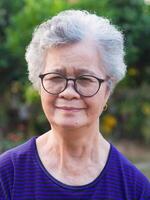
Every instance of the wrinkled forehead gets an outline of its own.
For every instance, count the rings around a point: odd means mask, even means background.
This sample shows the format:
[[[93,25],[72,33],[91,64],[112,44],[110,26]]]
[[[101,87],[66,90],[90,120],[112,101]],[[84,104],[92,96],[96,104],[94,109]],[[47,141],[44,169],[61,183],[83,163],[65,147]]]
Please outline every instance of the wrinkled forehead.
[[[102,75],[103,74],[101,71],[99,74],[95,72],[97,71],[90,69],[92,70],[88,69],[87,69],[86,65],[85,68],[77,67],[70,67],[72,66],[68,67],[56,67],[56,68],[52,66],[53,67],[47,68],[48,69],[44,72],[46,73],[50,73],[48,72],[54,73],[58,73],[64,75],[72,75],[77,76],[86,75],[90,75],[94,76],[98,75]]]
[[[78,74],[89,74],[94,75],[103,74],[104,72],[103,65],[100,54],[95,45],[92,43],[79,42],[74,44],[69,45],[65,45],[58,47],[49,49],[47,52],[47,56],[46,56],[44,73],[46,73],[52,71],[59,72],[67,74],[67,73]]]

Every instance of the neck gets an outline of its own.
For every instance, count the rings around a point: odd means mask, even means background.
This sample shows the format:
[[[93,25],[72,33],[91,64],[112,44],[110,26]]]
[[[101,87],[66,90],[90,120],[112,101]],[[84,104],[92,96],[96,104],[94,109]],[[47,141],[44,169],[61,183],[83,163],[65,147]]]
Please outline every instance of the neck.
[[[108,155],[110,146],[108,142],[104,139],[97,128],[93,129],[87,128],[80,130],[76,130],[76,132],[67,130],[59,131],[53,128],[52,130],[38,138],[37,144],[38,146],[40,158],[41,158],[49,170],[53,175],[57,175],[60,179],[69,175],[74,177],[75,176],[80,177],[84,174],[86,168],[86,177],[90,177],[87,181],[91,181],[91,177],[97,177],[97,176],[104,167],[107,160]]]
[[[61,147],[61,146],[69,152],[72,150],[75,151],[79,149],[81,147],[85,147],[90,145],[90,143],[93,143],[96,137],[97,138],[98,138],[99,132],[98,126],[94,125],[92,127],[90,126],[83,127],[77,128],[64,128],[66,127],[60,128],[56,127],[52,127],[51,134],[48,135],[51,135],[51,139],[52,139],[56,142],[59,147]]]
[[[87,155],[88,158],[92,153],[92,152],[96,153],[98,156],[98,153],[99,149],[103,149],[103,147],[109,144],[106,141],[99,132],[99,130],[98,126],[95,125],[94,127],[85,127],[78,129],[80,130],[75,129],[75,130],[63,128],[59,129],[59,130],[54,127],[53,126],[51,131],[47,133],[47,147],[51,149],[56,149],[57,154],[63,157],[63,155],[65,155],[71,157],[81,158],[84,154],[84,159]]]

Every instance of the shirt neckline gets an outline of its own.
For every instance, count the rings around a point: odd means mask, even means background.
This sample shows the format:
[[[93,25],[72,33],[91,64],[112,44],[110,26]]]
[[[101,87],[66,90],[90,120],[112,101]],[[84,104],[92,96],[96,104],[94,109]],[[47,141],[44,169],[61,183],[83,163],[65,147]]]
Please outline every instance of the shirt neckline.
[[[74,190],[80,190],[87,189],[93,186],[99,181],[100,181],[106,172],[108,168],[110,161],[111,156],[113,147],[111,143],[110,142],[110,147],[107,160],[105,165],[104,167],[98,176],[91,182],[90,183],[79,186],[74,186],[63,183],[62,182],[58,180],[49,173],[43,164],[39,156],[36,144],[36,140],[38,137],[39,136],[35,136],[34,138],[33,136],[33,143],[34,153],[39,166],[43,172],[48,178],[49,179],[54,183],[60,187],[67,189]]]

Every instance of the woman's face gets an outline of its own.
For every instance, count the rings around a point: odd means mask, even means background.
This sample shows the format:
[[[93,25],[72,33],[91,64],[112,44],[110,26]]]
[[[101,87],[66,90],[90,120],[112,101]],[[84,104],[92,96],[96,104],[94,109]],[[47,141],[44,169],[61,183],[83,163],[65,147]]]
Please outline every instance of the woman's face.
[[[109,90],[108,92],[107,82],[102,82],[100,89],[97,94],[91,97],[84,97],[79,95],[75,90],[73,86],[74,85],[72,81],[68,81],[68,87],[64,91],[57,95],[48,94],[41,85],[41,99],[44,112],[46,116],[52,127],[71,128],[78,128],[96,125],[98,125],[99,117],[102,112],[105,105],[109,96]],[[107,77],[103,70],[101,60],[97,50],[94,44],[89,42],[81,42],[76,44],[68,45],[64,46],[50,49],[47,54],[44,72],[42,73],[57,72],[67,77],[71,78],[75,78],[81,75],[94,75],[99,78],[104,79]]]

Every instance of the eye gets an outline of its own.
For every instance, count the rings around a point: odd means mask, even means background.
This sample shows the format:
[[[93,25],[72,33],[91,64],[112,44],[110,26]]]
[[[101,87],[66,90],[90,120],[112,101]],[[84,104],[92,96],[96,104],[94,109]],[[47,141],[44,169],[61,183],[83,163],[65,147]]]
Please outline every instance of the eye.
[[[86,76],[82,76],[77,79],[80,81],[87,82],[91,82],[95,81],[95,78],[94,77]]]
[[[64,79],[60,76],[54,76],[50,78],[50,80],[55,81],[59,80],[63,80]]]
[[[58,83],[63,81],[64,79],[62,76],[53,74],[47,74],[44,79],[45,81],[49,81]]]
[[[78,78],[77,81],[78,84],[84,86],[88,86],[95,82],[94,78],[89,76],[82,76]]]

